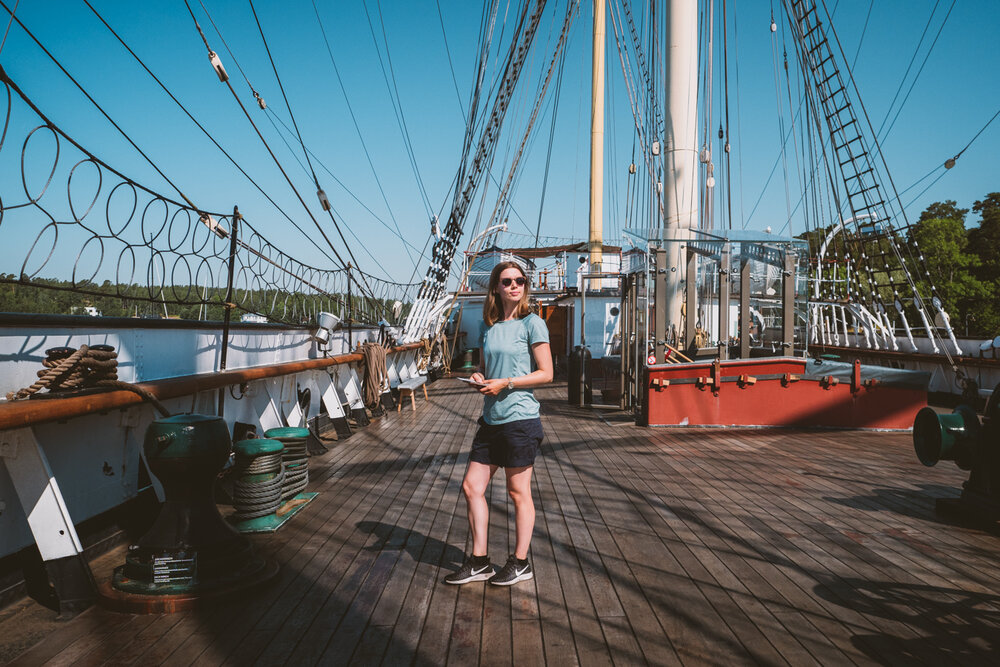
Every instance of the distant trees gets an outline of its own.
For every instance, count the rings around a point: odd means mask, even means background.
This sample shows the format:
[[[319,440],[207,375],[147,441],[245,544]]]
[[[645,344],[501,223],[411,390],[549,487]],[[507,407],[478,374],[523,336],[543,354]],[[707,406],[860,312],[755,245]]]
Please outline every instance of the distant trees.
[[[978,227],[969,230],[969,238],[972,250],[981,259],[981,264],[978,270],[978,274],[981,279],[987,281],[995,281],[1000,278],[1000,192],[989,193],[983,200],[974,202],[972,210],[980,215],[981,219]]]
[[[221,321],[224,317],[225,289],[216,287],[182,286],[166,287],[161,293],[163,300],[151,300],[147,285],[115,284],[108,280],[100,284],[87,281],[72,282],[52,279],[35,279],[30,283],[20,281],[15,274],[0,273],[0,313],[74,314],[85,315],[85,307],[92,307],[104,317],[168,317],[189,320]],[[243,311],[260,313],[277,322],[304,324],[314,320],[316,310],[326,310],[344,317],[349,311],[356,320],[374,323],[380,313],[391,313],[393,301],[389,299],[369,299],[355,294],[351,298],[352,307],[348,311],[346,294],[334,294],[321,298],[303,293],[280,291],[273,289],[253,290],[235,289],[232,300],[238,305],[233,317],[239,318]],[[405,318],[412,304],[406,303],[401,318]],[[197,303],[199,295],[203,303]]]
[[[107,280],[100,284],[87,281],[74,283],[52,279],[34,279],[31,283],[20,282],[15,274],[0,274],[0,312],[52,314],[84,314],[84,307],[92,307],[106,317],[164,316],[164,304],[145,299],[131,298],[126,295],[146,293],[147,287],[137,285],[117,285]],[[223,317],[224,309],[217,303],[210,303],[204,306],[197,304],[172,304],[167,306],[167,314],[184,319],[197,319],[218,320]],[[210,301],[213,297],[221,301],[221,295],[214,289],[207,292]]]
[[[973,204],[972,211],[980,216],[977,226],[966,229],[965,222],[969,209],[959,208],[954,200],[936,202],[927,207],[911,230],[911,242],[915,240],[931,274],[931,278],[958,334],[976,337],[993,337],[1000,334],[1000,193],[993,192]]]

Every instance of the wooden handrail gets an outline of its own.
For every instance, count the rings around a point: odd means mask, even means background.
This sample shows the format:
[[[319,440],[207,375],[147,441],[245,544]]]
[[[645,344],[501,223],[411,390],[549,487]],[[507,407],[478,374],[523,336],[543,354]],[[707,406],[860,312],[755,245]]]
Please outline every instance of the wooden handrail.
[[[130,407],[144,402],[140,396],[129,391],[116,390],[105,392],[59,398],[33,399],[0,403],[0,430],[28,427],[47,422],[62,421],[89,414],[105,412],[113,409]],[[320,369],[338,365],[361,362],[364,357],[359,353],[349,353],[331,357],[283,363],[151,381],[136,384],[161,400],[187,396],[199,392],[267,378]],[[391,348],[389,354],[399,353],[421,348],[423,342],[415,342]]]

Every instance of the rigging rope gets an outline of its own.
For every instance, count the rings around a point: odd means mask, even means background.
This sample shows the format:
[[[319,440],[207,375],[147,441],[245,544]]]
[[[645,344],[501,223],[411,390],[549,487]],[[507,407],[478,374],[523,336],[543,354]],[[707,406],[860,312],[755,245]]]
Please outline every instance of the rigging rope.
[[[929,58],[932,53],[954,7],[957,0],[953,0],[952,4],[944,18],[940,27],[937,32],[931,45],[909,87],[892,120],[884,133],[881,133],[881,126],[877,134],[881,134],[881,140],[883,141],[887,138],[907,101]],[[883,127],[886,121],[883,120]]]
[[[274,199],[252,178],[226,149],[221,146],[215,138],[189,111],[150,69],[145,63],[92,5],[90,0],[83,0],[87,6],[101,22],[161,88],[202,132],[226,157],[282,215],[330,261],[334,261],[332,257],[288,215]]]
[[[0,0],[0,6],[10,13],[12,18],[47,56],[94,106],[105,118],[177,193],[188,205],[192,210],[201,211],[198,207],[184,194],[174,182],[169,179],[153,161],[111,117],[54,56],[34,35],[2,0]]]
[[[14,17],[18,8],[20,0],[16,0],[14,7],[10,14],[11,15],[4,33],[2,40],[0,40],[0,52],[1,54],[11,27],[13,23]]]
[[[727,1],[723,0],[722,4],[723,20],[722,26],[723,34],[724,88],[724,104],[725,138],[724,154],[726,182],[727,212],[726,229],[732,230],[732,200],[731,189],[730,132],[729,109],[728,60],[728,36]]]
[[[319,194],[323,209],[326,210],[334,224],[335,228],[355,266],[359,265],[349,245],[344,237],[339,224],[333,215],[328,202],[322,194],[322,189],[318,180],[296,120],[283,86],[282,82],[258,17],[252,0],[248,0],[266,52],[287,109],[289,113],[295,132],[301,146],[315,186]]]
[[[417,264],[409,253],[408,244],[405,240],[400,229],[398,222],[389,202],[377,172],[358,122],[334,57],[330,43],[316,4],[313,0],[313,6],[317,19],[332,66],[351,118],[376,184],[395,228],[395,233],[404,243],[404,249],[415,268]],[[374,217],[387,227],[386,223],[372,213]],[[423,252],[419,255],[425,260]],[[327,169],[327,173],[332,173]]]
[[[233,88],[228,76],[224,76],[224,72],[217,71],[220,79],[227,87],[268,152],[274,162],[310,218],[340,263],[342,268],[347,268],[349,264],[341,256],[317,220],[273,151],[254,122],[246,108]],[[217,57],[209,45],[202,29],[195,16],[188,0],[184,0],[186,6],[198,32],[209,53],[210,58],[216,59]],[[375,301],[369,287],[364,284],[358,284],[363,296],[371,305],[375,305]],[[339,226],[331,214],[336,230],[340,232]],[[372,310],[378,311],[379,307]],[[350,250],[348,246],[348,254]]]
[[[453,61],[448,43],[440,2],[440,0],[436,0],[436,4],[437,12],[444,42],[445,50],[448,60],[454,86],[458,102],[463,119],[467,121],[467,114],[462,102],[462,97],[459,89],[454,67]]]
[[[553,73],[556,67],[561,61],[561,56],[575,11],[576,2],[571,2],[567,10],[555,50],[546,72],[544,80],[538,93],[520,143],[512,161],[506,181],[500,193],[497,203],[489,219],[496,220],[500,217],[504,206],[504,202],[508,200],[511,184],[517,173],[528,140],[532,135],[532,130],[539,114],[540,108],[550,84]]]
[[[554,102],[552,109],[552,114],[549,132],[549,137],[546,155],[546,161],[543,175],[542,188],[540,197],[538,219],[536,226],[534,246],[537,248],[542,220],[552,154],[553,150],[554,140],[561,88],[565,66],[565,56],[563,53],[560,58],[559,70],[557,76],[555,89],[553,98]]]

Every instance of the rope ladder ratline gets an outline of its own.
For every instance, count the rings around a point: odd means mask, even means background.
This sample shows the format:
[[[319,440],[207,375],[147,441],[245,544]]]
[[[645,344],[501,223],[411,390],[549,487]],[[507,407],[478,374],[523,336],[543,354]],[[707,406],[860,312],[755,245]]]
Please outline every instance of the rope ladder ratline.
[[[837,161],[846,204],[851,214],[847,243],[854,249],[846,258],[865,279],[854,282],[866,295],[872,316],[891,334],[889,344],[897,348],[894,330],[884,296],[891,292],[891,307],[896,311],[912,350],[917,348],[907,316],[908,305],[916,312],[936,352],[943,351],[954,369],[958,370],[946,346],[937,344],[941,338],[936,326],[931,325],[929,314],[907,261],[915,263],[910,247],[898,238],[899,229],[893,223],[894,202],[898,201],[898,195],[863,104],[859,104],[861,115],[855,114],[851,91],[858,97],[857,86],[849,70],[845,81],[840,71],[833,45],[837,46],[843,59],[844,53],[829,17],[826,26],[819,19],[816,3],[803,0],[783,0],[805,80],[811,82],[806,93],[819,99],[811,105],[814,116],[822,116],[824,121],[814,117],[817,133],[825,126],[831,141],[831,156]],[[918,247],[914,247],[931,291],[931,302],[944,322],[944,328],[956,352],[961,354],[948,318]],[[894,196],[887,200],[881,193],[884,178]],[[903,210],[897,212],[903,222],[902,231],[910,230]],[[862,119],[871,136],[868,140],[861,123]],[[868,141],[874,141],[874,152],[868,148]],[[912,295],[905,299],[901,291]]]
[[[460,179],[465,185],[460,189],[456,189],[455,200],[448,222],[441,236],[433,246],[432,259],[415,304],[408,317],[404,331],[404,340],[420,338],[431,323],[428,318],[435,315],[433,311],[445,288],[445,284],[451,268],[458,242],[462,235],[465,216],[478,188],[484,169],[494,152],[499,135],[499,131],[512,97],[528,52],[536,32],[546,0],[536,0],[533,11],[528,15],[528,4],[521,14],[515,34],[520,38],[512,41],[507,62],[492,107],[492,112],[484,127],[471,166],[464,158],[460,165]],[[467,125],[466,155],[471,143],[472,121]],[[477,89],[481,81],[481,76],[477,81]]]

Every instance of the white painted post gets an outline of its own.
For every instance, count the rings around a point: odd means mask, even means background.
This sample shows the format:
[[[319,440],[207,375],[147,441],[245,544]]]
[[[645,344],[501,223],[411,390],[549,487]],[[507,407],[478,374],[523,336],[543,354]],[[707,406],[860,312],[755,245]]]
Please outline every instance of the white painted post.
[[[73,614],[91,605],[96,597],[96,589],[90,569],[83,557],[83,549],[71,517],[46,456],[30,427],[0,433],[0,458],[6,467],[40,554],[55,588],[61,611],[65,614]]]

